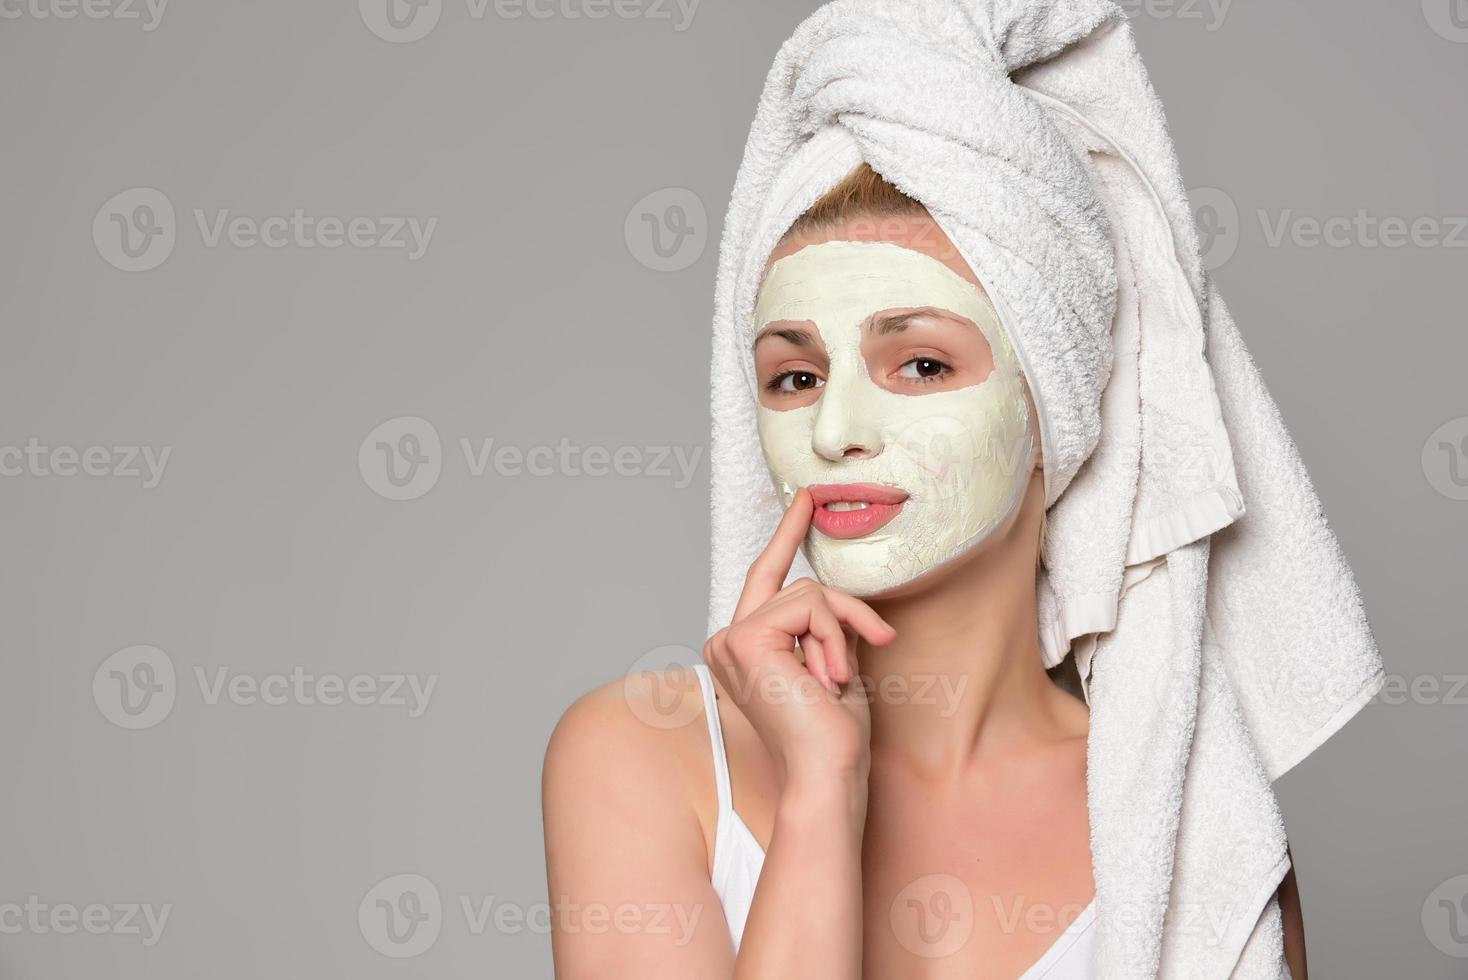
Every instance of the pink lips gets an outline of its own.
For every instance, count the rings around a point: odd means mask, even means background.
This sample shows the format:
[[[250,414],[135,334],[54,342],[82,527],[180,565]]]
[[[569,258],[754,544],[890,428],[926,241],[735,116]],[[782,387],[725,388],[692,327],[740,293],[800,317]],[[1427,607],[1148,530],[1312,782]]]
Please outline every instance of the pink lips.
[[[812,485],[808,487],[814,506],[812,525],[826,536],[837,539],[857,538],[872,533],[888,523],[896,516],[909,495],[898,489],[867,483]],[[831,510],[825,505],[842,502],[863,503],[868,506],[857,509]]]

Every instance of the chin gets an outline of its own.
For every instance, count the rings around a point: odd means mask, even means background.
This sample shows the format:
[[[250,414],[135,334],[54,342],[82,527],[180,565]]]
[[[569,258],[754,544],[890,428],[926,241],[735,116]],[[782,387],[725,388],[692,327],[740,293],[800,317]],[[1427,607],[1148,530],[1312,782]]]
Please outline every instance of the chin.
[[[918,557],[910,545],[904,545],[901,539],[878,542],[851,541],[822,543],[814,546],[807,540],[805,551],[807,559],[823,584],[857,598],[868,599],[898,598],[917,594],[940,586],[959,568],[988,554],[999,529],[992,530],[951,549],[948,558]]]

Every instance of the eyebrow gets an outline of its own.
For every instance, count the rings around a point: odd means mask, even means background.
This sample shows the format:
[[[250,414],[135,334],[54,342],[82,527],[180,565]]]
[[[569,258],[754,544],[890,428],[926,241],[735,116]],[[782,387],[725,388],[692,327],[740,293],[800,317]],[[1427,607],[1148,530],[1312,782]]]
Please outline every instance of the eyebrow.
[[[924,307],[903,313],[879,316],[870,321],[872,333],[877,336],[883,336],[905,330],[912,320],[924,317],[951,320],[955,320],[954,315],[938,308]]]
[[[788,327],[768,326],[755,337],[752,347],[757,347],[761,341],[770,338],[778,337],[796,346],[808,347],[820,349],[820,345],[811,331],[803,327]]]
[[[956,315],[935,307],[924,307],[906,312],[877,316],[863,321],[863,330],[870,330],[876,337],[904,331],[914,319],[925,317],[941,319],[957,322]],[[778,337],[796,346],[822,349],[811,331],[803,327],[777,326],[766,326],[753,340],[752,349],[765,339]]]

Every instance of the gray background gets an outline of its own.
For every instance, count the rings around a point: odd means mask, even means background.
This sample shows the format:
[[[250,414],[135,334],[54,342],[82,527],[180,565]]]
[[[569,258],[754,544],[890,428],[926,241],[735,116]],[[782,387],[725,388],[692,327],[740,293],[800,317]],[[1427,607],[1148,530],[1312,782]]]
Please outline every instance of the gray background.
[[[688,22],[676,7],[629,2],[620,16],[591,0],[528,9],[443,0],[434,30],[411,44],[379,38],[353,3],[175,3],[153,27],[142,5],[63,19],[66,0],[7,0],[0,26],[0,304],[0,447],[170,447],[162,481],[26,467],[0,478],[0,779],[0,905],[106,906],[102,935],[1,918],[0,978],[549,977],[539,796],[542,747],[564,705],[665,645],[702,646],[707,566],[707,356],[718,229],[768,63],[813,2],[704,0]],[[1290,425],[1361,584],[1393,686],[1278,785],[1302,884],[1313,976],[1468,977],[1468,943],[1455,942],[1435,901],[1468,893],[1463,750],[1468,724],[1462,621],[1466,444],[1440,449],[1468,433],[1463,302],[1467,153],[1461,98],[1468,89],[1468,8],[1459,0],[1351,5],[1321,0],[1238,0],[1225,14],[1181,1],[1131,9],[1196,201],[1226,202],[1212,260],[1232,310]],[[422,258],[395,248],[207,245],[193,215],[289,216],[296,207],[316,219],[410,215],[438,222]],[[436,677],[429,707],[209,699],[195,672],[262,679],[299,668],[314,674]],[[377,953],[356,912],[380,880],[422,874],[444,902],[438,941],[411,959]],[[162,191],[177,213],[173,250],[152,271],[122,272],[118,250],[91,235],[113,195],[140,187]],[[357,451],[374,427],[408,416],[425,418],[442,439],[439,480],[416,500],[397,501]],[[176,671],[168,714],[136,731],[115,724],[107,658],[141,643],[162,650]],[[1436,221],[1455,241],[1380,247],[1355,230],[1343,247],[1268,239],[1263,223],[1357,214]],[[471,472],[459,442],[624,450],[627,474]],[[159,942],[117,928],[126,903],[172,907]],[[656,464],[668,447],[699,454],[691,483]],[[647,221],[661,221],[675,271],[661,271]],[[459,900],[509,916],[476,931]]]

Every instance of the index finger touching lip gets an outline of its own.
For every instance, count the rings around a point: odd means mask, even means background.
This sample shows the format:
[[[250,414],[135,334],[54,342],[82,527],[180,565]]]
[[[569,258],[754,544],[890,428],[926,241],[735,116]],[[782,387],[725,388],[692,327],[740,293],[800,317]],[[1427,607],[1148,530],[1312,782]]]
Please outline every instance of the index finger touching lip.
[[[814,509],[809,490],[801,486],[779,523],[768,545],[751,565],[734,616],[736,622],[780,591],[789,572],[796,554],[809,529]]]

